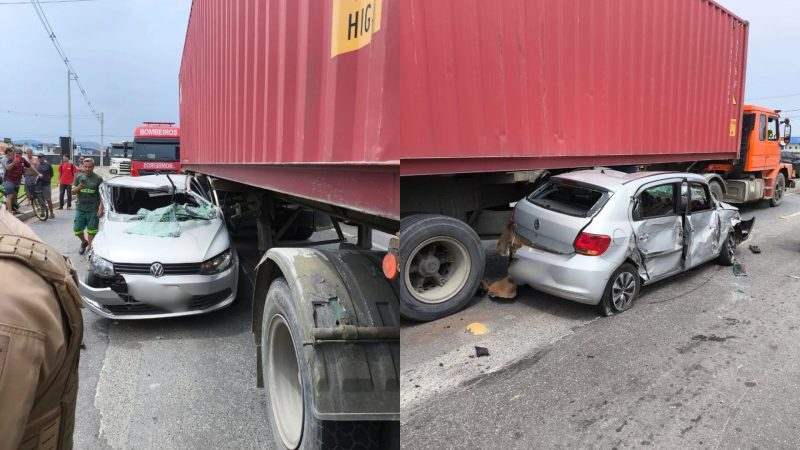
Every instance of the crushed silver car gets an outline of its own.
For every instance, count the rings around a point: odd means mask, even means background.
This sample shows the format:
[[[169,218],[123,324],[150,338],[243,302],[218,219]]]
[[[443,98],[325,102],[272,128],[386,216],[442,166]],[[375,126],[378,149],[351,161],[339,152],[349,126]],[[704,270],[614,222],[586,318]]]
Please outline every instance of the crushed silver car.
[[[514,253],[509,272],[515,281],[556,296],[582,303],[600,306],[602,313],[609,315],[625,311],[631,307],[641,287],[715,259],[726,266],[734,263],[737,244],[748,237],[755,220],[742,221],[737,208],[722,202],[712,196],[705,176],[690,173],[642,172],[629,174],[607,169],[578,171],[555,176],[529,196],[518,202],[515,208],[511,243],[505,251]]]
[[[238,259],[227,232],[220,209],[196,191],[190,177],[183,175],[152,175],[139,177],[116,177],[105,181],[100,190],[105,209],[101,229],[93,243],[89,269],[85,281],[80,283],[80,290],[86,307],[103,317],[119,319],[142,319],[201,314],[221,309],[231,304],[237,296]]]

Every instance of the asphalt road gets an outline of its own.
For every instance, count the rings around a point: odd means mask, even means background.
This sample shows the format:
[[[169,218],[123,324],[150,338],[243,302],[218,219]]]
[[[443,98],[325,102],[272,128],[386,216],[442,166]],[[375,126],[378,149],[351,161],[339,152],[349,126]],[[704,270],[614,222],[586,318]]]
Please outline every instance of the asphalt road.
[[[743,218],[758,217],[752,236],[738,251],[748,276],[735,276],[731,268],[710,263],[644,289],[635,307],[619,316],[599,318],[594,308],[559,299],[524,287],[513,301],[497,301],[476,297],[468,308],[451,317],[425,324],[406,323],[402,329],[401,434],[403,449],[627,448],[653,446],[661,448],[797,448],[800,444],[800,348],[794,344],[800,340],[800,264],[800,197],[795,189],[778,209],[762,204],[742,207]],[[504,275],[505,261],[494,252],[489,258],[487,273],[492,279]],[[488,333],[477,337],[467,332],[466,326],[473,322],[485,324]],[[489,357],[475,358],[474,345],[488,347]],[[752,254],[747,245],[758,245],[763,253]]]
[[[115,321],[102,318],[87,310],[83,311],[86,349],[81,352],[79,397],[76,416],[75,449],[257,449],[270,448],[272,440],[267,426],[266,407],[262,389],[256,387],[255,370],[255,347],[250,329],[251,300],[252,292],[247,276],[240,276],[239,297],[230,308],[203,316],[145,321]],[[86,258],[78,254],[79,240],[71,233],[73,210],[56,210],[56,218],[43,223],[33,218],[26,222],[40,237],[70,258],[83,280],[88,266]],[[245,262],[245,272],[249,274],[257,259],[252,245],[239,242],[240,256]],[[373,238],[376,248],[385,247],[390,236],[376,232]],[[313,240],[331,239],[334,233],[328,231],[312,236]],[[356,230],[346,226],[343,231],[354,235]]]

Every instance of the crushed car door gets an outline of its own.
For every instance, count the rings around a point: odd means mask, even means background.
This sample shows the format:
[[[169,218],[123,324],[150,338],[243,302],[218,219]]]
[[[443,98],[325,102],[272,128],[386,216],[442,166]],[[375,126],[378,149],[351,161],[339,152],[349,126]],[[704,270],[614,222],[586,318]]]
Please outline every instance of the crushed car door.
[[[719,215],[712,202],[708,187],[705,183],[697,182],[691,182],[682,186],[682,197],[686,196],[688,204],[686,220],[688,242],[686,268],[694,267],[713,259],[718,255],[721,244]]]
[[[643,187],[635,197],[631,217],[635,245],[645,269],[649,281],[665,277],[678,272],[682,270],[683,256],[683,228],[682,219],[676,212],[677,184],[673,181]]]

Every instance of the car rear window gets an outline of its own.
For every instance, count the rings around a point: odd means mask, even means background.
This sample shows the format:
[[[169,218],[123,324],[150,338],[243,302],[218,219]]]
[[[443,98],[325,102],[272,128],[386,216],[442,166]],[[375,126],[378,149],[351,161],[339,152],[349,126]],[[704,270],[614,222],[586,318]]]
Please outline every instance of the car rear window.
[[[527,199],[535,205],[561,213],[578,217],[589,217],[602,207],[608,198],[609,192],[598,188],[561,180],[552,180],[530,195]]]

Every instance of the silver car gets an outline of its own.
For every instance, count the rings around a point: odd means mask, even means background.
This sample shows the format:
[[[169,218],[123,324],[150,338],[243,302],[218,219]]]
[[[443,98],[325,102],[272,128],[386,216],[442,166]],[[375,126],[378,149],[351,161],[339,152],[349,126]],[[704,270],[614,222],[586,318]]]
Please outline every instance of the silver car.
[[[93,242],[93,250],[89,257],[90,265],[86,278],[79,286],[85,305],[94,312],[104,317],[119,319],[142,319],[200,314],[218,310],[231,304],[237,296],[238,260],[224,223],[221,211],[204,196],[186,175],[154,175],[138,177],[116,177],[105,181],[100,190],[105,209],[100,231]]]
[[[516,205],[514,213],[514,256],[509,272],[514,280],[559,297],[590,305],[599,305],[602,313],[609,315],[625,311],[631,307],[641,287],[715,259],[725,265],[733,265],[737,244],[747,238],[755,219],[743,222],[737,208],[722,202],[711,195],[706,178],[702,175],[687,173],[643,172],[629,174],[607,169],[578,171],[552,177],[548,182]]]

